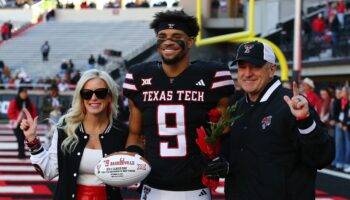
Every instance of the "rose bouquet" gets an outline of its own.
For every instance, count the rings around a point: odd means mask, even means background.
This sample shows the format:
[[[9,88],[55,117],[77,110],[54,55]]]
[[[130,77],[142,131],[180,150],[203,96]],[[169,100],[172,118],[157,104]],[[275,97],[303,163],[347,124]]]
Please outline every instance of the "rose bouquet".
[[[231,116],[236,109],[236,103],[235,105],[230,106],[222,113],[217,109],[213,109],[208,112],[209,122],[208,122],[210,126],[206,131],[203,126],[196,129],[198,137],[196,140],[198,146],[202,153],[210,160],[214,159],[218,155],[220,148],[220,137],[224,134],[224,130],[228,128],[235,120],[239,118],[239,116]],[[203,175],[202,178],[202,183],[206,186],[210,188],[211,190],[215,190],[219,184],[219,179],[210,179]]]

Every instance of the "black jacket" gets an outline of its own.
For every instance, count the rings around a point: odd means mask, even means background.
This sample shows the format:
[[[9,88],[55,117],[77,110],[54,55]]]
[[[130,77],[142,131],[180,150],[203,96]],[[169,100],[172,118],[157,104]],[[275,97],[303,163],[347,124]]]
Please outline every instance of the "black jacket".
[[[58,135],[58,143],[57,147],[58,153],[58,163],[59,177],[57,186],[54,197],[55,200],[64,200],[75,199],[76,189],[76,182],[79,174],[79,170],[80,162],[82,157],[83,151],[88,141],[89,135],[84,133],[84,131],[81,127],[76,130],[76,133],[79,138],[79,143],[76,149],[70,154],[63,154],[60,148],[62,141],[66,138],[66,134],[61,130],[59,128]],[[128,133],[127,127],[123,124],[115,121],[113,124],[112,128],[99,136],[102,148],[103,156],[105,156],[114,152],[124,150]],[[107,193],[107,199],[120,200],[122,199],[119,188],[108,186],[106,187]]]
[[[225,195],[227,200],[315,200],[315,181],[317,170],[322,168],[329,164],[333,159],[334,155],[334,145],[331,139],[314,109],[309,105],[311,115],[305,119],[297,121],[291,113],[290,109],[282,97],[285,95],[292,96],[292,91],[282,88],[280,81],[275,77],[268,85],[265,90],[256,103],[252,103],[245,97],[239,101],[235,115],[242,115],[239,119],[234,122],[231,128],[231,133],[223,140],[221,153],[226,157],[230,164],[230,171],[225,181]]]

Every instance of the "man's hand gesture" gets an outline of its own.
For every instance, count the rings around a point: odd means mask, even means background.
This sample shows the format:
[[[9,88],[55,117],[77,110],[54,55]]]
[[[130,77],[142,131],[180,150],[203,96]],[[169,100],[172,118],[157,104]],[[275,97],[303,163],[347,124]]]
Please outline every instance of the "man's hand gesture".
[[[37,116],[33,119],[31,115],[27,109],[26,108],[23,110],[25,115],[25,119],[23,119],[20,125],[20,127],[23,131],[26,138],[28,142],[33,141],[36,136],[37,122],[38,116]]]
[[[307,99],[303,96],[299,94],[298,86],[297,86],[296,82],[293,81],[293,97],[291,98],[287,97],[289,96],[284,96],[284,98],[285,102],[289,105],[291,112],[297,119],[303,119],[309,116],[309,107]]]

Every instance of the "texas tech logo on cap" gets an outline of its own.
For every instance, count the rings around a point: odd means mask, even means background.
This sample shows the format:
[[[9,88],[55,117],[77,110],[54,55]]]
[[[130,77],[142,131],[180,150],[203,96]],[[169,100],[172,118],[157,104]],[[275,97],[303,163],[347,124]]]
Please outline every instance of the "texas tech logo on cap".
[[[254,46],[254,44],[245,44],[244,46],[245,50],[244,53],[250,53],[250,51]]]
[[[175,25],[176,24],[169,23],[168,26],[169,29],[173,29]]]

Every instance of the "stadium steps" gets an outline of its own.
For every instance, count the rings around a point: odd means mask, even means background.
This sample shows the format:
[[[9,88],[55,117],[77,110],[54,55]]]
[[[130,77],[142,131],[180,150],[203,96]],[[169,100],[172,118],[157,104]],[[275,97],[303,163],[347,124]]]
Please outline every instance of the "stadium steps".
[[[109,49],[118,50],[123,52],[123,56],[126,60],[130,60],[155,44],[154,33],[148,26],[148,22],[138,21],[123,21],[121,22],[81,22],[77,23],[71,22],[51,22],[39,24],[31,28],[19,36],[7,41],[0,46],[0,57],[12,70],[23,68],[33,79],[43,78],[48,76],[52,77],[59,72],[60,66],[63,60],[72,59],[75,67],[81,70],[86,69],[87,61],[90,55],[94,54],[96,58],[98,54],[103,55],[103,49]],[[48,62],[42,62],[40,47],[46,40],[49,41],[51,49]]]

